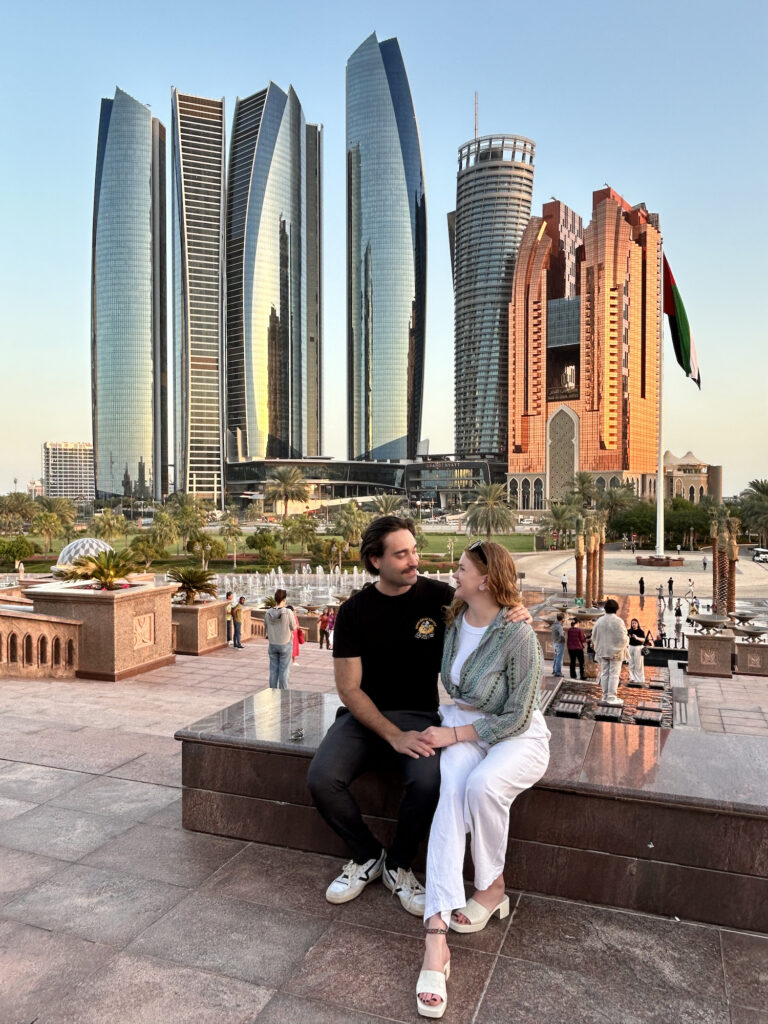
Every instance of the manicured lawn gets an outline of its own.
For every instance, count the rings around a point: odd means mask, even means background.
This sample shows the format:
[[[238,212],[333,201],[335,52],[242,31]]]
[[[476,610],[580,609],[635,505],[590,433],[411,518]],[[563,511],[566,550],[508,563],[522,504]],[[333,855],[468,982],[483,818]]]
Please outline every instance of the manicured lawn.
[[[447,542],[452,539],[454,543],[454,560],[458,560],[467,545],[477,539],[454,533],[426,533],[427,546],[422,550],[423,555],[435,552],[441,552],[447,555],[449,550]],[[502,545],[512,552],[526,552],[533,551],[533,535],[513,534],[511,535],[492,535],[491,540]]]

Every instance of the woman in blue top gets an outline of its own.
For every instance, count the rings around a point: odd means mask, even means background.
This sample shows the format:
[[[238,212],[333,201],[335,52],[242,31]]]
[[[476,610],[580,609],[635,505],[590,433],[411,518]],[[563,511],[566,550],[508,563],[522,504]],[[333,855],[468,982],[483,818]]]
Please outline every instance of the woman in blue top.
[[[510,807],[514,799],[541,779],[548,765],[550,734],[538,705],[543,656],[532,628],[526,622],[505,622],[505,609],[520,602],[514,560],[505,548],[493,542],[476,542],[465,551],[458,565],[456,595],[448,611],[441,675],[443,684],[456,703],[441,708],[443,725],[427,729],[423,735],[437,748],[444,748],[441,757],[441,793],[430,831],[427,869],[425,923],[427,932],[424,962],[417,986],[417,1009],[422,1016],[441,1018],[447,1005],[445,981],[449,973],[448,927],[460,933],[482,930],[492,915],[504,918],[510,913],[503,873],[508,836]],[[466,904],[462,869],[468,832],[475,872],[473,896]]]

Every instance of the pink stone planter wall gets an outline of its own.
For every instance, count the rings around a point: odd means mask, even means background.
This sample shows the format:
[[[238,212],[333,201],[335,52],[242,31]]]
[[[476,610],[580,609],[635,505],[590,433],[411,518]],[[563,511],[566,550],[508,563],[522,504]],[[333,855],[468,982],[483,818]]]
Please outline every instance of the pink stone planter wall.
[[[176,654],[193,655],[205,655],[226,646],[226,600],[172,605],[172,621],[176,632],[175,650]]]
[[[750,643],[736,643],[736,672],[742,674],[768,676],[768,644],[762,643],[758,644]]]
[[[171,597],[177,588],[175,583],[162,586],[141,584],[114,591],[97,591],[81,584],[55,583],[30,589],[26,594],[33,599],[35,613],[79,621],[81,625],[77,677],[115,681],[176,662],[171,645]]]

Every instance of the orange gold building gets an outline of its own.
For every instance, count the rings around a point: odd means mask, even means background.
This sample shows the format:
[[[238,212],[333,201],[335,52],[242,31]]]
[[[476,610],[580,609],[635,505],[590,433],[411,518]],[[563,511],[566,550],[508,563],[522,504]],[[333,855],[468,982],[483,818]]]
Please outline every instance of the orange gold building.
[[[575,472],[592,473],[600,490],[631,481],[638,496],[655,497],[658,450],[658,406],[660,326],[661,240],[657,215],[648,212],[643,204],[632,207],[611,188],[594,191],[591,223],[582,231],[581,219],[558,200],[545,204],[541,217],[532,217],[522,238],[515,268],[509,312],[509,433],[508,478],[510,494],[520,508],[543,509],[569,491]]]

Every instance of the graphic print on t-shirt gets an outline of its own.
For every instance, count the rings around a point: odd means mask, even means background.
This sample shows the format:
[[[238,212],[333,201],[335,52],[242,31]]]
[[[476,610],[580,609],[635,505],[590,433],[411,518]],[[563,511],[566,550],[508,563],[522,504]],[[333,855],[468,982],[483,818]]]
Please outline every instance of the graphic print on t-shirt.
[[[416,625],[415,639],[427,639],[431,640],[435,638],[437,628],[437,624],[435,620],[430,618],[420,618]]]

